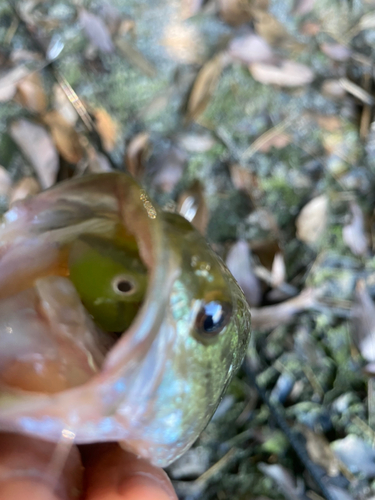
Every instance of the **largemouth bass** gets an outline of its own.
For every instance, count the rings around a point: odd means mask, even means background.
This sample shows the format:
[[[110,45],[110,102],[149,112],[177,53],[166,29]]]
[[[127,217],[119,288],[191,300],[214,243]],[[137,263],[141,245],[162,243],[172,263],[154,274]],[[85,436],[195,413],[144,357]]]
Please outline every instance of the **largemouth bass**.
[[[248,305],[241,290],[228,270],[188,221],[178,215],[160,211],[135,181],[125,174],[111,173],[84,177],[64,182],[32,198],[15,204],[4,216],[0,234],[0,430],[14,431],[57,442],[63,435],[73,436],[76,443],[116,441],[158,466],[166,466],[181,455],[196,439],[211,418],[230,380],[243,360],[250,335],[250,317]]]

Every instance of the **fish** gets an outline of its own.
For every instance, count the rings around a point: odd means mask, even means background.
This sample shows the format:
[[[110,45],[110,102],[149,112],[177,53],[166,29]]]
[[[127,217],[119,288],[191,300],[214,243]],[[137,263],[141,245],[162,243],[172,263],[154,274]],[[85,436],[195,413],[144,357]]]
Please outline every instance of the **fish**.
[[[65,181],[31,198],[17,202],[3,215],[0,230],[0,430],[19,433],[57,442],[67,435],[77,444],[114,441],[157,466],[165,467],[182,455],[194,442],[211,419],[230,381],[243,361],[251,334],[249,306],[242,291],[222,261],[188,221],[176,213],[164,212],[153,202],[142,187],[126,173],[113,172],[84,176]]]

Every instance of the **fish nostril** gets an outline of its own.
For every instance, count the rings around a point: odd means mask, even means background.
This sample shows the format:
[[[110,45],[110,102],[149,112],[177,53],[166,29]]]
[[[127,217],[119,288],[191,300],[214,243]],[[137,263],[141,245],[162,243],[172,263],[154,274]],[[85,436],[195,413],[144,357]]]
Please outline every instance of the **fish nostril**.
[[[132,280],[128,278],[129,277],[119,276],[112,281],[113,288],[116,293],[120,295],[132,295],[136,290],[135,284],[134,284],[133,280]]]
[[[133,289],[133,284],[128,281],[127,281],[124,280],[117,283],[117,287],[119,291],[124,293],[129,292]]]

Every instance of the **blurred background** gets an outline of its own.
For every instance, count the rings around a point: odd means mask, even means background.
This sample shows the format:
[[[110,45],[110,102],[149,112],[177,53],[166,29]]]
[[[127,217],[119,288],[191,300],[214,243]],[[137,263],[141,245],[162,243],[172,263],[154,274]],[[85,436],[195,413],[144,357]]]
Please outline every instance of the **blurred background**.
[[[21,0],[1,1],[0,8],[0,208],[3,213],[10,204],[70,177],[116,169],[131,172],[165,210],[180,212],[204,234],[241,284],[253,312],[253,334],[244,370],[233,381],[214,418],[192,450],[167,469],[181,499],[232,500],[274,499],[303,500],[375,499],[375,270],[374,247],[375,127],[374,112],[375,0]],[[268,405],[259,395],[265,392]]]

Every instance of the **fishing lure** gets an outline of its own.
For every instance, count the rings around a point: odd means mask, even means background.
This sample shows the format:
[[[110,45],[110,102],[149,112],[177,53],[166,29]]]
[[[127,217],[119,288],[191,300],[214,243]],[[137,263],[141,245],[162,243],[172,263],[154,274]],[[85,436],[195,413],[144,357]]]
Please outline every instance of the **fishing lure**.
[[[133,179],[123,173],[110,173],[79,178],[62,183],[30,199],[15,204],[4,216],[0,232],[0,429],[41,437],[55,442],[68,433],[78,443],[116,440],[157,466],[166,466],[181,455],[195,440],[211,418],[228,384],[244,357],[250,334],[250,312],[242,292],[228,270],[190,223],[179,215],[160,211]]]

